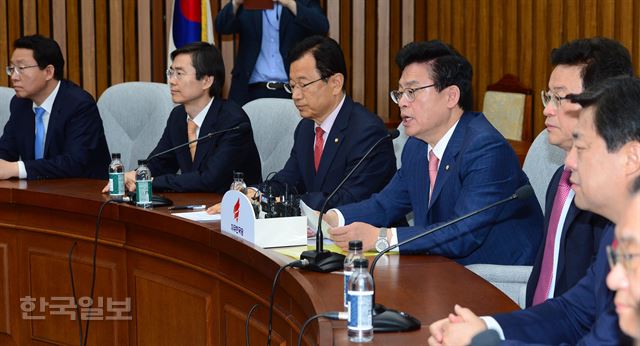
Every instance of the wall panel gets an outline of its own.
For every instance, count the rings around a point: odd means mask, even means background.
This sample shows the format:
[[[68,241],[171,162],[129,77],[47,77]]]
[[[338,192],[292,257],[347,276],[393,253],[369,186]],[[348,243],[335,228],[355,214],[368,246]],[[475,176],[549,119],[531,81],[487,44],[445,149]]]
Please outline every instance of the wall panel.
[[[599,35],[619,39],[631,52],[636,69],[640,68],[640,3],[630,0],[393,0],[321,0],[330,22],[330,36],[339,41],[345,52],[349,74],[347,90],[359,101],[386,120],[398,121],[398,109],[388,97],[389,90],[397,88],[399,73],[394,63],[395,54],[402,45],[413,40],[440,39],[455,46],[474,66],[474,108],[482,109],[482,97],[487,85],[495,82],[505,73],[517,74],[524,85],[538,92],[546,86],[550,70],[549,51],[569,39]],[[66,60],[65,75],[97,97],[109,86],[126,81],[147,80],[161,82],[165,80],[167,36],[172,0],[98,0],[90,2],[79,0],[0,0],[0,62],[9,63],[13,40],[22,35],[36,33],[54,37],[60,44]],[[237,37],[216,35],[216,41],[222,49],[227,71],[225,93],[229,86]],[[534,104],[536,116],[535,133],[543,129],[542,107],[537,100]],[[230,0],[209,0],[214,15]],[[9,80],[6,75],[0,73],[0,85],[9,86]]]

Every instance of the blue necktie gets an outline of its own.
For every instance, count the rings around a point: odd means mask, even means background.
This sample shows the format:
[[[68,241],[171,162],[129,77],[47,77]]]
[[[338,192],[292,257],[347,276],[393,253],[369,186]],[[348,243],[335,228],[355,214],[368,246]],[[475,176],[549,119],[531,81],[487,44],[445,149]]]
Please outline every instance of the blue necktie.
[[[43,157],[45,136],[45,130],[44,125],[43,116],[45,112],[45,108],[37,107],[35,109],[35,126],[36,130],[35,137],[35,159],[42,159]]]

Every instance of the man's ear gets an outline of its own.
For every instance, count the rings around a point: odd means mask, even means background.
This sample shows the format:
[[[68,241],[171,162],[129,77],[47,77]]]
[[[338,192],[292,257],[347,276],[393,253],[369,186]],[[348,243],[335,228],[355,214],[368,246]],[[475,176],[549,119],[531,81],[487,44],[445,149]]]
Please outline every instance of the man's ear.
[[[457,106],[461,96],[460,88],[456,85],[452,85],[446,88],[447,98],[447,107],[451,109],[456,107]]]
[[[640,141],[632,141],[628,143],[623,147],[626,156],[625,169],[625,174],[637,177],[640,176]]]
[[[342,93],[342,91],[344,84],[344,78],[343,74],[339,73],[335,74],[329,78],[329,83],[332,89],[332,94],[336,95]]]

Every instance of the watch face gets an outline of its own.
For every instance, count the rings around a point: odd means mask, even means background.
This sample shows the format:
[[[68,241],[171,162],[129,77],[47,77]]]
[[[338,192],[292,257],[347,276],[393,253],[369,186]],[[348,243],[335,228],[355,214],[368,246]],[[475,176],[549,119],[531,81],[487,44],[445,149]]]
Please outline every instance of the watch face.
[[[378,252],[380,252],[389,247],[389,243],[387,239],[385,238],[380,238],[382,239],[378,239],[375,244],[375,247]]]

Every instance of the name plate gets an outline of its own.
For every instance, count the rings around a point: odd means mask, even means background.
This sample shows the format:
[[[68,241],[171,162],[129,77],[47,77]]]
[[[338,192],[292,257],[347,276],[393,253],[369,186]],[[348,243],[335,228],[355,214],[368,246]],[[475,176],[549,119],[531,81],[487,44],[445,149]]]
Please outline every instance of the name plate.
[[[263,248],[293,246],[307,245],[306,230],[306,217],[302,216],[262,219],[256,219],[251,202],[246,195],[238,191],[230,190],[224,194],[221,206],[221,228],[222,232],[238,237]]]

